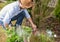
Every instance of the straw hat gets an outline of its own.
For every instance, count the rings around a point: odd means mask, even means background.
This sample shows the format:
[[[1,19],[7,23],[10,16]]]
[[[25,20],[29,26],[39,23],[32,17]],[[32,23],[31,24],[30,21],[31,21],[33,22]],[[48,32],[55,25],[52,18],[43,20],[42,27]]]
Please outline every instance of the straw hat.
[[[20,0],[21,6],[27,8],[29,8],[33,6],[33,1],[31,0]]]

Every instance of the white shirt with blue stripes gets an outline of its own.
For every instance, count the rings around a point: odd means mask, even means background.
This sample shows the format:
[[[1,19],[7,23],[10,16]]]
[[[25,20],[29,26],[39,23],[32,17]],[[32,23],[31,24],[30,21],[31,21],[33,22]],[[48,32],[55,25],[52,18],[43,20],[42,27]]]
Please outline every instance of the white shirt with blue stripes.
[[[2,20],[4,24],[7,23],[8,25],[11,20],[11,18],[17,15],[19,15],[17,14],[23,11],[25,11],[26,14],[25,15],[26,18],[30,18],[30,16],[27,10],[28,9],[21,9],[19,6],[19,2],[17,1],[14,2],[5,6],[0,12],[0,20]]]

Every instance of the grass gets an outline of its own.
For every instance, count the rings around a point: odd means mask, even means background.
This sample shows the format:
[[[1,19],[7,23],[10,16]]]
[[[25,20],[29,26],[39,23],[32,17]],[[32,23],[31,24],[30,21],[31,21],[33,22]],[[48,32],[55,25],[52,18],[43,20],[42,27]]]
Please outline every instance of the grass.
[[[17,42],[15,41],[19,42],[23,42],[24,38],[23,37],[26,37],[27,38],[31,32],[31,28],[26,26],[22,26],[24,27],[20,30],[24,30],[22,31],[24,32],[20,31],[19,32],[21,35],[18,36],[16,33],[15,29],[16,28],[12,27],[12,30],[7,30],[7,34],[6,32],[8,39],[7,37],[7,41],[5,42]],[[27,34],[26,35],[26,33],[27,33]],[[24,36],[22,36],[22,35],[23,35]]]
[[[4,3],[0,3],[0,9],[1,9],[8,3],[6,2]]]
[[[6,36],[7,37],[6,34],[5,30],[1,28],[3,27],[0,26],[0,41],[2,42],[6,42],[6,38],[7,40]]]
[[[3,3],[0,3],[0,9],[2,9],[4,6],[7,5],[7,4],[12,3],[10,1],[4,2]],[[13,2],[13,1],[12,2]]]

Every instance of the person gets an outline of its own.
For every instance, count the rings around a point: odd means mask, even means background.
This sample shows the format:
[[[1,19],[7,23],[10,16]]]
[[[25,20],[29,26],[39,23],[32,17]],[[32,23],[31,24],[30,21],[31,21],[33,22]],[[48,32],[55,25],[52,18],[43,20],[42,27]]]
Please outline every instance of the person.
[[[19,26],[21,26],[22,22],[25,16],[27,19],[31,24],[33,31],[36,31],[36,26],[33,22],[27,10],[27,8],[29,8],[33,6],[33,0],[19,0],[14,2],[13,2],[7,5],[3,8],[1,9],[0,14],[0,24],[5,30],[6,28],[10,23],[11,25],[11,21],[17,20],[15,25],[17,28],[17,24]]]

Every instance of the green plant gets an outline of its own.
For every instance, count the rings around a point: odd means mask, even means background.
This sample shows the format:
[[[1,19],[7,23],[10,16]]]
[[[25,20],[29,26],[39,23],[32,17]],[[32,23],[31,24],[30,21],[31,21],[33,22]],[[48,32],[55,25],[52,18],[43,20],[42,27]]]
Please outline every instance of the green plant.
[[[54,42],[54,38],[48,37],[47,35],[41,34],[39,36],[37,35],[33,35],[33,34],[29,37],[29,41],[32,42]]]
[[[60,21],[60,0],[58,0],[58,2],[55,8],[54,13],[57,19],[58,18]]]
[[[41,34],[40,37],[40,41],[43,42],[54,42],[54,38],[51,38],[45,35]]]
[[[23,42],[23,38],[18,36],[15,31],[15,29],[16,28],[12,27],[12,30],[8,30],[8,28],[6,32],[7,34],[7,41],[5,42]]]
[[[8,28],[6,32],[7,36],[7,42],[23,42],[23,37],[21,37],[17,35],[14,27],[12,27],[12,30],[8,30]],[[26,38],[31,32],[31,28],[24,26],[23,25],[23,30],[24,30],[26,31],[24,33],[28,32],[27,33],[26,36],[27,34]]]
[[[14,1],[6,1],[8,2],[0,3],[0,9],[1,9],[8,4]]]
[[[34,2],[34,7],[32,9],[32,14],[34,23],[39,27],[37,28],[40,28],[41,22],[42,19],[48,16],[48,15],[52,12],[48,13],[49,11],[47,6],[50,1],[51,0],[33,0]]]
[[[6,2],[4,3],[0,3],[0,9],[4,7],[7,3]]]

